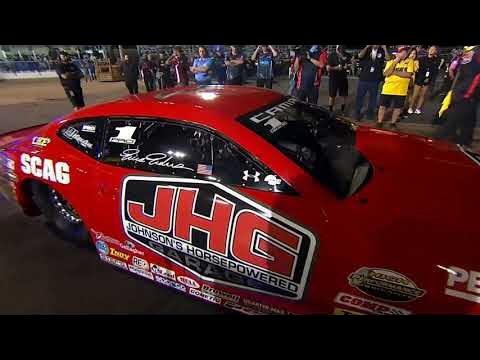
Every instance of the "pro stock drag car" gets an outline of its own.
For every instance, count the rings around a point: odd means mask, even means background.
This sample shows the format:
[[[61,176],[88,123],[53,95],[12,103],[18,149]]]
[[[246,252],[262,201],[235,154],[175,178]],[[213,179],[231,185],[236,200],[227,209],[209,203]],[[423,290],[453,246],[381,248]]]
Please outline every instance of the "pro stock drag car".
[[[478,209],[480,202],[480,156],[455,145],[420,137],[354,125],[344,119],[335,118],[323,109],[268,90],[249,87],[209,86],[167,90],[123,99],[83,109],[48,124],[10,133],[0,138],[3,182],[2,191],[29,215],[43,214],[74,242],[96,246],[100,260],[188,294],[244,313],[299,314],[321,313],[360,314],[480,313],[480,281]]]

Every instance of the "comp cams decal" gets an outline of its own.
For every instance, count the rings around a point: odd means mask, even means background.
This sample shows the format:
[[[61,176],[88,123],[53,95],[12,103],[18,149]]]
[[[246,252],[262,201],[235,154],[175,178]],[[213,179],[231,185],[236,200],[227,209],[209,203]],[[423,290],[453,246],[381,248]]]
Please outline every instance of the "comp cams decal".
[[[379,315],[408,315],[412,312],[403,309],[386,304],[371,300],[363,298],[353,295],[340,292],[334,300],[334,302],[344,306],[351,307],[360,310]]]
[[[125,233],[133,240],[138,242],[164,257],[195,274],[204,280],[291,299],[301,299],[310,269],[317,240],[311,232],[227,187],[215,182],[199,180],[130,176],[124,180],[122,188],[122,220]]]
[[[32,156],[29,154],[23,153],[20,158],[21,164],[21,169],[23,173],[54,182],[65,185],[70,183],[70,172],[69,165],[64,162],[55,162],[50,159],[43,159],[37,156]]]
[[[418,288],[414,282],[404,275],[391,270],[386,269],[362,267],[355,272],[349,275],[348,279],[351,286],[366,294],[379,299],[395,302],[406,302],[415,300],[423,296],[426,292],[425,290]]]
[[[451,296],[477,303],[480,303],[480,272],[469,270],[454,266],[447,267],[437,266],[440,268],[448,272],[447,286],[445,289],[445,294]]]

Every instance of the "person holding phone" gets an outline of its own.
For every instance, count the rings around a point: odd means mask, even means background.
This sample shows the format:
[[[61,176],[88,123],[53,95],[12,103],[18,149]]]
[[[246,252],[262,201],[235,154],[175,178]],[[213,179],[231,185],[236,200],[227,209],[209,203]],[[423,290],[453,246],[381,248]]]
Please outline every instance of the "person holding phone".
[[[251,57],[251,61],[257,61],[257,87],[265,87],[269,89],[272,89],[274,58],[278,57],[278,52],[270,45],[259,45],[256,49]]]
[[[374,115],[376,108],[379,88],[383,78],[383,70],[385,66],[385,61],[390,60],[390,56],[386,47],[386,45],[366,45],[364,49],[358,54],[361,70],[358,83],[355,107],[355,119],[360,122],[363,116],[362,109],[366,95],[369,94],[369,99],[367,111],[367,118],[370,120],[374,120]]]

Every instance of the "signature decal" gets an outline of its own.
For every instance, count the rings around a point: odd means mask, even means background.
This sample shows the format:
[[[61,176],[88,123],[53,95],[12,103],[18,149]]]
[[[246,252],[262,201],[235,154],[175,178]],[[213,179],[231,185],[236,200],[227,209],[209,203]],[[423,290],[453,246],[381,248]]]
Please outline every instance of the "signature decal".
[[[149,154],[144,157],[139,157],[138,155],[140,151],[139,149],[125,149],[120,155],[122,161],[129,161],[137,163],[145,163],[152,166],[154,165],[159,166],[166,167],[174,169],[188,170],[193,172],[194,170],[185,166],[183,163],[175,164],[172,161],[173,157],[167,154],[161,153],[155,153]]]

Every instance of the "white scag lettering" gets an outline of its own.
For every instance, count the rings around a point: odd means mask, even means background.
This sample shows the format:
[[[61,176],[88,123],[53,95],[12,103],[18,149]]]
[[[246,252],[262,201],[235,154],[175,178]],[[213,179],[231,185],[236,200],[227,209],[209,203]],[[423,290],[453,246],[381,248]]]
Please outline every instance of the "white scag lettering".
[[[20,159],[21,163],[21,168],[22,172],[28,175],[32,175],[38,178],[41,178],[48,181],[55,182],[62,184],[70,184],[69,164],[63,162],[59,162],[55,163],[52,159],[42,159],[36,156],[31,156],[28,154],[22,154]]]
[[[448,271],[447,287],[445,290],[445,294],[451,296],[457,297],[466,300],[478,303],[480,303],[480,272],[474,271],[469,271],[455,266],[451,266],[448,268],[443,268]]]

